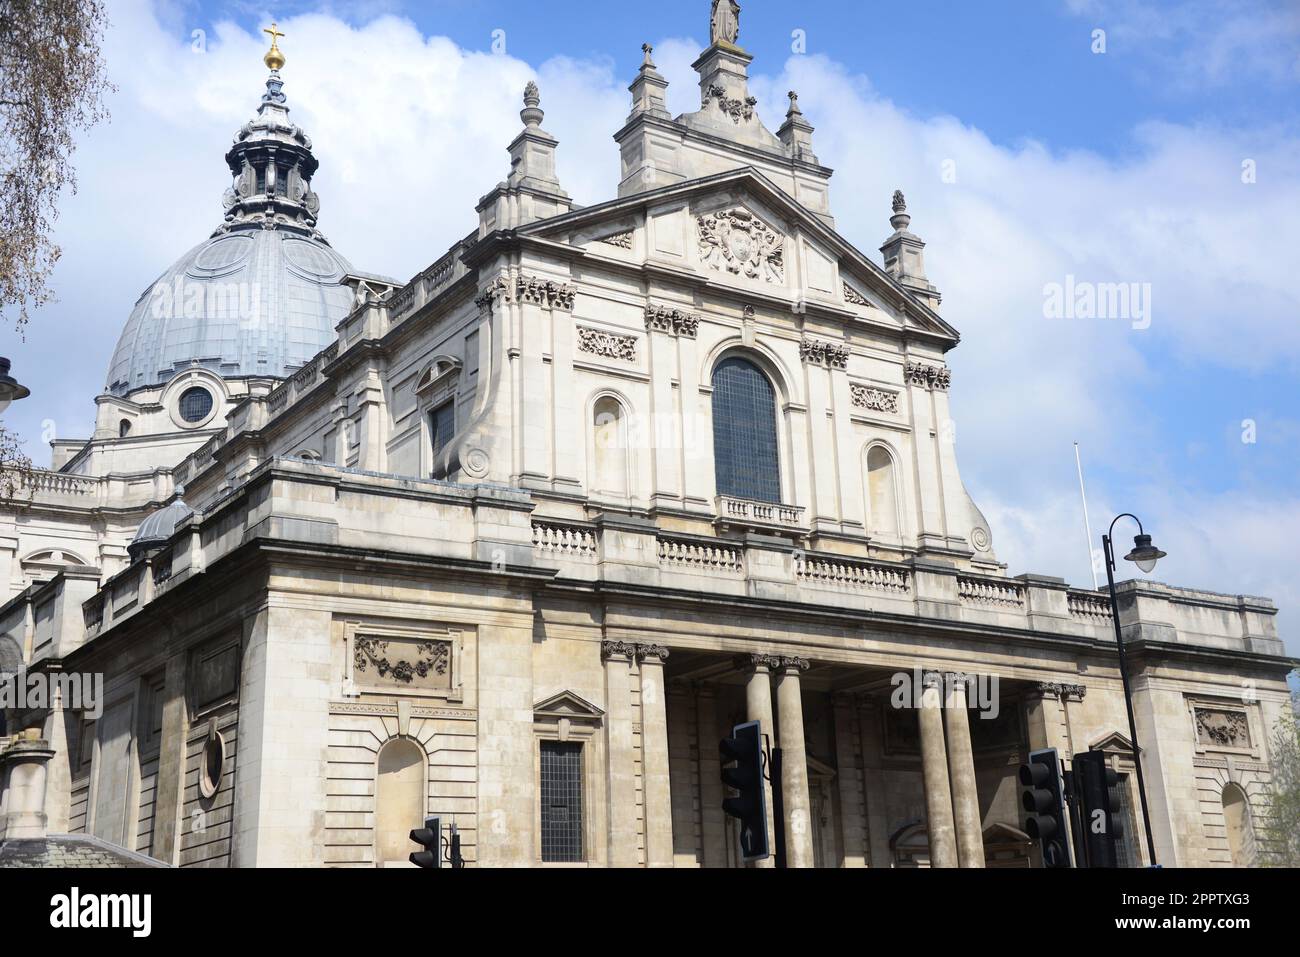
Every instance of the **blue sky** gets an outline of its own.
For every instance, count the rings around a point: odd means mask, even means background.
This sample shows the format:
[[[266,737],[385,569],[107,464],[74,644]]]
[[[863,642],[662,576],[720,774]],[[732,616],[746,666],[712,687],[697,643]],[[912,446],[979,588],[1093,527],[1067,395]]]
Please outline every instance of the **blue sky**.
[[[1071,442],[1082,442],[1095,533],[1104,515],[1136,510],[1171,555],[1155,576],[1174,583],[1274,597],[1291,653],[1300,655],[1300,410],[1300,296],[1295,285],[1300,242],[1300,4],[1052,0],[1032,2],[791,3],[747,0],[740,40],[755,57],[752,85],[769,128],[780,125],[785,90],[797,86],[821,160],[836,168],[831,201],[840,231],[872,255],[888,233],[888,193],[903,187],[948,317],[965,337],[951,357],[957,448],[966,484],[991,521],[998,555],[1012,567],[1089,583]],[[691,61],[706,41],[708,0],[661,0],[651,6],[582,0],[511,2],[204,4],[110,0],[109,69],[117,83],[112,122],[85,137],[77,156],[83,189],[65,201],[59,235],[66,251],[54,281],[61,301],[38,316],[25,342],[5,329],[0,345],[34,395],[5,414],[42,464],[42,434],[86,435],[116,337],[141,289],[219,222],[225,148],[260,96],[262,28],[275,16],[286,33],[286,92],[320,159],[321,228],[358,267],[405,277],[428,264],[474,223],[473,203],[505,174],[523,80],[538,78],[565,185],[583,203],[609,198],[617,179],[617,151],[610,138],[627,114],[627,90],[645,41],[653,41],[674,110],[695,109]],[[1150,284],[1153,309],[1149,329],[1118,320],[1053,320],[1043,316],[1043,286],[1067,280]],[[1105,30],[1105,53],[1093,53],[1093,30]],[[1244,420],[1254,422],[1255,442],[1242,442]],[[1245,161],[1254,163],[1256,182],[1242,183]],[[194,51],[193,31],[204,30],[202,56]],[[505,51],[492,51],[496,31],[504,31]]]

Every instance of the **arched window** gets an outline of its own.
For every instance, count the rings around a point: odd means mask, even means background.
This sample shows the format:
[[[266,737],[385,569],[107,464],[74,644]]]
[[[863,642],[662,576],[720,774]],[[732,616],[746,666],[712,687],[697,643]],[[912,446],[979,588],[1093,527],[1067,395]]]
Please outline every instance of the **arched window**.
[[[410,851],[418,849],[409,841],[409,830],[422,826],[425,815],[425,756],[422,748],[409,738],[396,738],[386,743],[380,750],[377,763],[377,779],[375,796],[376,866],[406,865]]]
[[[775,392],[771,382],[752,362],[732,356],[718,364],[713,373],[712,411],[717,494],[778,504],[781,500]]]
[[[877,445],[868,450],[867,459],[868,527],[870,534],[897,537],[899,532],[895,471],[893,457],[885,447]]]
[[[624,496],[629,493],[629,460],[626,436],[626,420],[621,403],[613,397],[606,396],[597,400],[593,407],[593,452],[591,481],[592,491]]]
[[[1245,867],[1250,865],[1247,845],[1250,838],[1250,816],[1247,796],[1242,788],[1234,783],[1229,783],[1223,789],[1221,798],[1222,802],[1226,835],[1233,866]]]

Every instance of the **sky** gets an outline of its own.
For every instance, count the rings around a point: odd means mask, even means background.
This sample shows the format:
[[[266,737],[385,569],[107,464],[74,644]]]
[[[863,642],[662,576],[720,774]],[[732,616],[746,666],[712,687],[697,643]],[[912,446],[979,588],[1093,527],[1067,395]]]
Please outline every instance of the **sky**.
[[[1159,581],[1275,599],[1288,652],[1300,657],[1300,161],[1300,1],[1158,2],[1151,0],[1025,0],[798,3],[744,0],[740,41],[754,56],[750,84],[769,129],[781,124],[787,90],[797,89],[821,161],[836,170],[830,196],[839,231],[879,262],[893,189],[903,189],[947,318],[963,335],[951,355],[953,429],[964,482],[992,524],[994,547],[1011,574],[1034,572],[1092,585],[1072,443],[1081,444],[1094,541],[1118,512],[1135,512],[1168,556],[1154,573]],[[321,230],[358,269],[409,278],[475,226],[474,203],[506,175],[524,82],[537,79],[563,185],[583,205],[613,197],[620,170],[612,134],[625,122],[642,42],[653,42],[673,113],[698,109],[697,79],[689,65],[707,43],[709,0],[659,0],[653,5],[592,0],[287,3],[109,1],[110,120],[79,140],[79,191],[63,198],[56,236],[64,251],[52,282],[59,302],[37,313],[25,337],[0,327],[0,351],[34,395],[4,413],[37,464],[47,464],[49,438],[88,437],[113,346],[133,305],[152,280],[219,224],[231,135],[255,112],[265,78],[263,26],[279,21],[291,117],[314,138]],[[1053,313],[1050,292],[1123,282],[1143,308],[1101,317]],[[1122,522],[1115,535],[1125,546],[1136,529]]]

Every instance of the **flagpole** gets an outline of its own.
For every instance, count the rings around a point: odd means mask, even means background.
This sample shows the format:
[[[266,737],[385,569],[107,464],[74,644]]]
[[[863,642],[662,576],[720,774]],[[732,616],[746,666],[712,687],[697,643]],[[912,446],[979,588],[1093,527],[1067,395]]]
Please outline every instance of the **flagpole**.
[[[1074,447],[1085,526],[1088,562],[1092,577],[1094,591],[1098,590],[1099,586],[1092,550],[1092,536],[1089,519],[1079,445],[1076,440]]]

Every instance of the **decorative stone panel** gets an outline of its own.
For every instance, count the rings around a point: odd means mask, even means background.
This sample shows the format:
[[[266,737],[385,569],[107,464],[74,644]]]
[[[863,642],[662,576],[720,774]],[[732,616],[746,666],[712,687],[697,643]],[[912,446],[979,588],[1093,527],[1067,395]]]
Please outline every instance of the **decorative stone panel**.
[[[702,262],[715,270],[778,284],[784,284],[784,236],[745,209],[737,208],[697,216],[697,226],[700,258]]]
[[[585,326],[577,326],[580,351],[628,362],[636,362],[636,337],[616,334]]]
[[[1248,750],[1252,748],[1248,713],[1244,710],[1199,706],[1193,708],[1193,713],[1198,743],[1204,748],[1215,749]]]
[[[899,413],[898,393],[862,385],[851,385],[851,402],[855,408],[872,411],[894,414]]]
[[[856,290],[847,283],[842,283],[842,290],[845,301],[851,304],[863,306],[871,306],[870,302]]]

